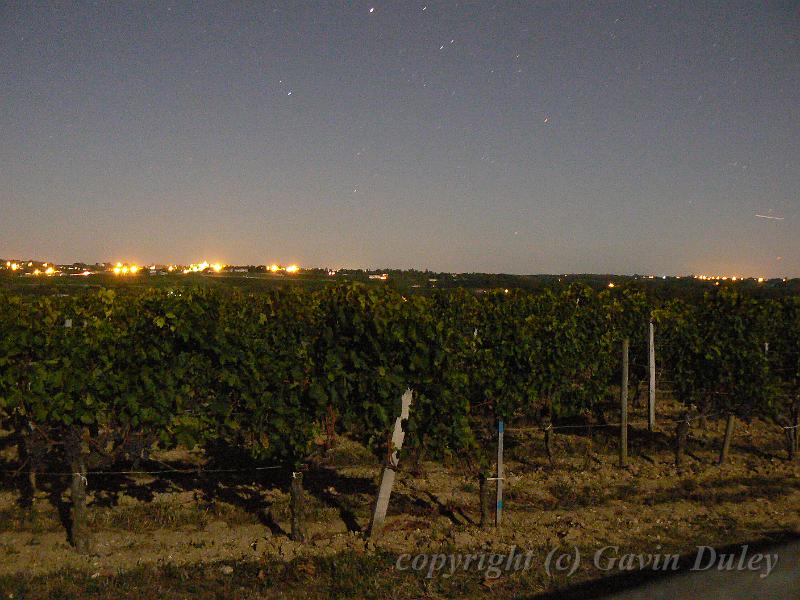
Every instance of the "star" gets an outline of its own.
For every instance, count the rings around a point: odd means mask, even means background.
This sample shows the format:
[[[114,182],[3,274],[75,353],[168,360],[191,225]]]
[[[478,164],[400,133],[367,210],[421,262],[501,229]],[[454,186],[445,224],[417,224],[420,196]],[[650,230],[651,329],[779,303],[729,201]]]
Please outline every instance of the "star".
[[[369,13],[373,13],[375,9],[373,8],[375,7],[370,7],[369,9]]]

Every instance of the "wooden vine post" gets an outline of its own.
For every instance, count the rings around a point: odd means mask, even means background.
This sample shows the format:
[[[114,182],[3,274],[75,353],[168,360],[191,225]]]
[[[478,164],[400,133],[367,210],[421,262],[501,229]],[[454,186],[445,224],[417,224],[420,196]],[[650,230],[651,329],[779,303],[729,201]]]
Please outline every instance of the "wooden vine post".
[[[626,337],[622,344],[622,375],[620,400],[621,406],[620,439],[619,464],[621,468],[627,467],[628,457],[628,392],[629,370],[629,341]]]
[[[501,524],[503,507],[503,484],[504,476],[503,461],[504,427],[504,422],[500,419],[498,426],[497,468],[496,507],[495,526],[499,528]]]
[[[291,540],[299,542],[305,542],[305,531],[304,512],[303,508],[304,502],[303,477],[302,472],[297,472],[293,471],[290,487],[291,525]]]
[[[483,469],[478,475],[479,489],[480,511],[480,520],[479,525],[481,529],[488,529],[490,526],[491,516],[491,489],[489,483],[491,479]]]
[[[30,462],[28,477],[32,505],[37,500],[38,490],[36,463],[35,459],[28,453],[27,457]]]
[[[649,324],[648,349],[649,359],[648,363],[649,369],[649,390],[648,413],[648,426],[650,432],[654,431],[656,421],[655,417],[656,391],[656,368],[655,345],[655,328],[652,320]]]
[[[85,472],[85,464],[81,456],[73,459],[70,464],[72,472],[71,481],[71,538],[76,551],[81,554],[88,554],[90,550],[90,542],[86,501],[87,497],[87,480]]]
[[[70,485],[70,498],[71,502],[70,521],[70,535],[71,541],[76,551],[81,554],[90,554],[91,544],[88,521],[87,498],[87,489],[88,483],[87,479],[85,443],[89,432],[78,427],[72,427],[66,437],[66,456],[71,474]]]
[[[401,414],[396,420],[391,440],[389,458],[382,471],[380,487],[367,533],[368,539],[375,539],[381,532],[386,515],[399,461],[398,452],[401,448],[405,435],[402,428],[402,421],[408,419],[413,393],[408,388],[402,397]]]
[[[544,442],[546,454],[551,467],[554,467],[555,465],[553,450],[553,441],[552,436],[553,432],[551,419],[549,417],[544,420]]]
[[[66,447],[66,456],[71,474],[70,485],[71,506],[70,517],[70,537],[75,550],[81,554],[89,554],[91,547],[91,542],[88,521],[87,498],[87,489],[88,485],[86,463],[86,456],[89,448],[85,448],[89,432],[74,425],[67,434]],[[72,319],[65,319],[64,329],[72,329]]]
[[[34,428],[32,424],[28,423],[26,429],[25,435],[21,435],[18,440],[17,447],[18,455],[22,463],[28,464],[27,479],[27,489],[23,493],[29,495],[29,498],[23,496],[26,508],[31,512],[27,516],[34,519],[35,513],[34,509],[38,494],[37,475],[36,469],[38,462],[32,447],[33,443]]]
[[[584,464],[584,468],[588,469],[591,466],[593,458],[594,438],[594,419],[590,410],[585,413],[585,417],[587,432],[587,442],[585,447]]]
[[[794,461],[797,455],[800,444],[798,442],[800,438],[800,434],[798,431],[799,423],[795,422],[794,426],[787,427],[785,430],[785,434],[787,438],[788,460],[790,461]]]
[[[800,403],[794,403],[790,409],[790,414],[789,425],[784,428],[784,432],[786,437],[788,460],[792,461],[796,458],[798,451],[798,442],[800,442]]]
[[[724,465],[727,461],[728,457],[735,424],[735,417],[732,412],[728,414],[727,419],[725,433],[722,447],[719,459],[719,465]]]
[[[689,430],[689,419],[688,414],[684,412],[677,424],[676,429],[675,463],[675,464],[679,471],[683,468],[684,464],[685,454]]]

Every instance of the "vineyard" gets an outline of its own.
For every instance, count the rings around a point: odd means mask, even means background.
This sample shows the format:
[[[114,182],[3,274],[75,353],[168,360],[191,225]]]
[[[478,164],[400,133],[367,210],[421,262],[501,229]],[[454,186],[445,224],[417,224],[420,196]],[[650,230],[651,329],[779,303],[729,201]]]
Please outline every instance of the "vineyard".
[[[618,410],[621,387],[637,403],[648,383],[648,328],[654,324],[659,385],[668,385],[685,410],[676,431],[679,463],[682,420],[723,415],[730,422],[758,417],[783,429],[789,459],[797,453],[800,410],[800,299],[755,300],[724,289],[696,302],[652,302],[641,293],[622,290],[595,291],[579,286],[534,295],[522,292],[475,294],[459,290],[406,297],[387,289],[345,286],[313,291],[289,289],[254,295],[234,291],[156,290],[122,296],[108,290],[78,297],[0,297],[0,429],[13,432],[31,493],[36,493],[37,474],[62,472],[71,476],[71,542],[79,552],[89,552],[91,538],[86,525],[86,475],[139,467],[154,449],[202,448],[247,454],[258,468],[283,469],[292,474],[292,538],[304,539],[302,475],[307,464],[326,453],[334,436],[343,435],[364,445],[383,463],[390,465],[392,428],[401,411],[400,400],[406,388],[414,392],[399,463],[414,466],[425,460],[447,461],[477,483],[483,527],[488,524],[497,425],[542,430],[550,453],[549,436],[560,427],[619,427],[606,418]]]

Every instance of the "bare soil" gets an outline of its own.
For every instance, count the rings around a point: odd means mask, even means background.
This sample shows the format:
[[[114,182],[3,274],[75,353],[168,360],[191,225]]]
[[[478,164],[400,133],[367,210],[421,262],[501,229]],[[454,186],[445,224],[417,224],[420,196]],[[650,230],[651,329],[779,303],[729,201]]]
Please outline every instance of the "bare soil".
[[[64,476],[39,475],[40,493],[26,508],[17,477],[5,475],[0,492],[0,590],[7,594],[54,595],[53,581],[82,593],[106,579],[96,598],[133,593],[147,579],[166,596],[177,595],[188,584],[174,573],[186,573],[190,583],[208,578],[209,595],[244,597],[326,597],[337,573],[352,568],[356,577],[398,578],[390,592],[397,597],[481,596],[490,588],[494,597],[520,597],[549,592],[607,576],[586,560],[574,575],[548,575],[542,565],[551,548],[577,548],[589,554],[606,545],[620,546],[621,552],[691,553],[698,545],[725,546],[760,539],[800,534],[800,462],[787,462],[781,428],[765,421],[738,422],[728,465],[716,465],[725,421],[709,421],[706,428],[693,421],[686,467],[679,473],[674,466],[673,425],[668,424],[652,433],[636,427],[630,436],[629,468],[618,468],[616,429],[598,428],[591,437],[577,430],[555,434],[555,465],[548,462],[540,430],[510,430],[506,435],[505,512],[501,529],[479,530],[478,484],[451,465],[423,461],[421,473],[399,472],[384,533],[374,545],[363,540],[380,473],[379,465],[364,448],[341,438],[324,462],[305,473],[308,541],[304,545],[289,540],[288,473],[242,469],[234,473],[89,476],[92,554],[81,557],[69,544],[65,524],[69,499]],[[398,555],[425,552],[507,552],[513,547],[533,555],[532,569],[487,580],[482,574],[428,580],[423,573],[394,571]],[[200,452],[164,452],[146,467],[201,465],[207,460]],[[6,472],[17,467],[15,449],[7,445],[0,456],[0,465]],[[356,587],[342,595],[385,598],[383,590]],[[665,403],[664,419],[673,418],[679,408]],[[141,573],[161,573],[167,580],[142,577]],[[284,574],[291,569],[290,578],[274,580],[277,570]],[[634,411],[631,422],[642,421],[642,415]]]

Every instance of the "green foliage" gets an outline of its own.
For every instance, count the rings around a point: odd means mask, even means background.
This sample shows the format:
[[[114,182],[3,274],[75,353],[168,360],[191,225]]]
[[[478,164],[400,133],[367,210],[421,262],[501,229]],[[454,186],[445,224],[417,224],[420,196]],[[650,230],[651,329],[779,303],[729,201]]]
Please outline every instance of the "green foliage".
[[[322,443],[323,421],[335,416],[339,430],[365,443],[380,459],[389,455],[389,436],[400,409],[400,397],[407,387],[415,392],[403,451],[436,458],[454,458],[478,473],[487,470],[497,421],[582,418],[617,400],[622,339],[630,339],[632,385],[646,378],[647,325],[652,316],[657,323],[659,358],[682,402],[745,416],[758,412],[778,417],[797,401],[800,375],[800,299],[751,300],[725,288],[694,303],[673,301],[656,308],[639,292],[622,289],[597,291],[579,284],[531,295],[522,291],[475,293],[459,289],[405,297],[394,289],[353,284],[312,290],[288,287],[258,294],[207,288],[149,290],[121,295],[105,290],[74,297],[19,297],[0,293],[0,419],[27,436],[38,436],[54,449],[67,442],[84,452],[111,459],[122,453],[135,459],[151,445],[228,444],[245,450],[256,458],[297,469]]]
[[[723,289],[718,292],[707,294],[702,302],[692,305],[679,301],[673,301],[656,313],[664,339],[660,347],[663,359],[668,366],[673,387],[679,399],[685,403],[706,411],[733,412],[743,417],[768,410],[773,396],[765,347],[767,339],[767,304],[743,296],[732,289]]]
[[[769,416],[779,420],[789,416],[788,425],[793,426],[797,424],[800,416],[800,297],[792,297],[770,302],[767,307],[767,335],[768,349],[765,348],[770,375],[770,383],[774,392],[774,402]]]

